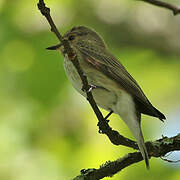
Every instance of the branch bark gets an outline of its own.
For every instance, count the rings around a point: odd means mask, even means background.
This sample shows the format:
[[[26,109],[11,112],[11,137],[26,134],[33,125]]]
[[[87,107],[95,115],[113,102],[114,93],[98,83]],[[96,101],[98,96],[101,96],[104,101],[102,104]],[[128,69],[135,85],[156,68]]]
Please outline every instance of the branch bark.
[[[123,169],[135,163],[142,161],[143,159],[140,152],[133,152],[135,153],[130,153],[126,155],[122,158],[120,158],[115,161],[109,161],[102,165],[97,169],[93,169],[81,170],[81,174],[73,179],[74,180],[97,180],[101,179],[105,177],[111,177]],[[155,158],[161,157],[168,153],[173,151],[180,150],[180,134],[177,134],[179,135],[170,138],[166,137],[164,137],[160,139],[153,142],[147,142],[146,145],[148,153],[150,157],[157,157]]]
[[[174,15],[180,14],[180,6],[176,6],[176,5],[161,1],[157,0],[140,0],[151,4],[152,4],[156,6],[162,7],[168,9],[172,11]]]

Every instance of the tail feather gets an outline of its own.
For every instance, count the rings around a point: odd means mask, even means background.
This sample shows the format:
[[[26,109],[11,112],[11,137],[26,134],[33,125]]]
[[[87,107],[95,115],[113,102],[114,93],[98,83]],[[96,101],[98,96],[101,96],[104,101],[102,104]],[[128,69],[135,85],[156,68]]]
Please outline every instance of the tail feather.
[[[140,151],[144,160],[145,160],[146,168],[149,169],[149,158],[147,150],[145,144],[141,128],[140,123],[140,118],[141,118],[139,113],[138,112],[136,117],[137,118],[135,118],[131,116],[128,117],[130,118],[122,118],[124,122],[125,122],[132,133],[136,140]]]
[[[159,110],[154,107],[154,109],[157,115],[155,116],[157,117],[162,121],[166,119],[165,115],[159,111]]]
[[[147,150],[145,145],[144,140],[142,133],[142,132],[140,129],[139,138],[137,138],[138,147],[139,147],[141,153],[144,160],[145,160],[146,168],[149,169],[150,168],[149,163],[149,158]]]

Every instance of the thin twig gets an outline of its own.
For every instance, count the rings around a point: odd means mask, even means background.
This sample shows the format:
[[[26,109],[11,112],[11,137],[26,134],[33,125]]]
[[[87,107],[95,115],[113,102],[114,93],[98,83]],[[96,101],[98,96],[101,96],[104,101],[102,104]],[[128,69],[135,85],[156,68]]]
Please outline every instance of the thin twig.
[[[61,43],[62,41],[63,43],[63,38],[59,32],[56,26],[53,21],[51,16],[50,15],[50,8],[46,7],[44,2],[43,0],[39,0],[39,3],[37,4],[38,8],[41,12],[41,14],[45,16],[51,27],[51,31],[55,33],[55,34]]]
[[[180,14],[180,6],[178,6],[165,2],[157,0],[140,0],[151,4],[152,4],[156,6],[162,7],[168,9],[172,11],[174,15]]]

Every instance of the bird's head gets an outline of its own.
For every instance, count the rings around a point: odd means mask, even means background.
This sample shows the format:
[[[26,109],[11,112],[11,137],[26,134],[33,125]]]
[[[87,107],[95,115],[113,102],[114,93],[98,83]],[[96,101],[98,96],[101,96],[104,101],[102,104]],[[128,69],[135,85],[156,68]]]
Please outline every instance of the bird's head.
[[[69,31],[64,34],[63,39],[68,40],[69,43],[72,47],[80,45],[81,43],[85,43],[87,42],[93,45],[94,45],[105,48],[106,46],[102,38],[93,30],[87,27],[83,26],[75,26]],[[55,50],[59,49],[62,45],[63,44],[60,44],[46,48],[49,50]]]

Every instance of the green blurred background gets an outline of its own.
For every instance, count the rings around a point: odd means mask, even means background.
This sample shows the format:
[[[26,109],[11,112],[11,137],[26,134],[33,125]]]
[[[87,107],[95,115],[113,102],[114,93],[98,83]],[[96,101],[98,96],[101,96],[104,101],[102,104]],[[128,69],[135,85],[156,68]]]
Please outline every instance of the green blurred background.
[[[67,180],[77,176],[82,168],[97,168],[108,160],[114,160],[132,151],[130,148],[113,146],[105,135],[98,134],[97,120],[87,101],[76,92],[68,81],[63,68],[63,58],[58,52],[46,51],[45,48],[59,42],[51,31],[48,24],[36,7],[37,1],[11,0],[0,0],[0,180]],[[110,49],[121,61],[138,82],[153,104],[167,116],[167,121],[163,123],[153,117],[143,116],[142,123],[145,140],[154,140],[163,136],[173,136],[180,132],[180,125],[179,121],[180,115],[180,43],[180,16],[173,16],[170,11],[153,6],[140,1],[124,0],[46,0],[47,5],[51,8],[52,15],[61,32],[65,32],[75,25],[85,25],[91,27],[101,34],[107,43]],[[154,180],[158,179],[175,180],[180,179],[180,165],[165,162],[160,159],[152,158],[150,162],[151,170],[147,172],[144,161],[131,166],[112,178],[116,180],[126,180],[139,179]],[[124,135],[132,138],[128,129],[116,114],[110,118],[110,125]],[[166,158],[180,160],[180,153],[173,153]],[[178,0],[170,2],[179,3]]]

